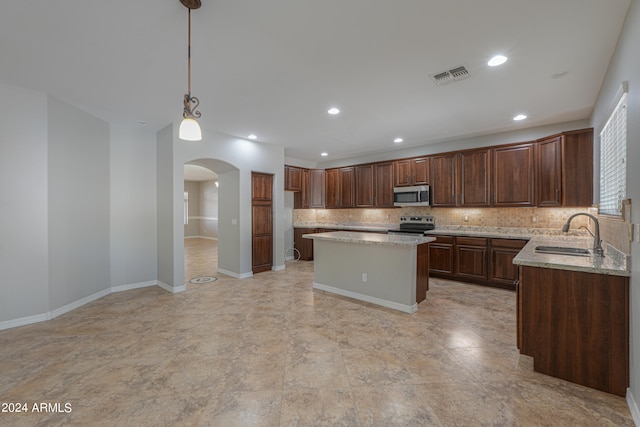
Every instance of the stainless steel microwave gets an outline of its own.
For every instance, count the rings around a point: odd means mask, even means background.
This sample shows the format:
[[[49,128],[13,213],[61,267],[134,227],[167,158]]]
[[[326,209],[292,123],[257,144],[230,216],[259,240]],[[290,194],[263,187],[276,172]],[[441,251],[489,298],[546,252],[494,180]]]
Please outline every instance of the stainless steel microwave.
[[[429,206],[429,185],[423,185],[421,186],[394,187],[394,206]]]

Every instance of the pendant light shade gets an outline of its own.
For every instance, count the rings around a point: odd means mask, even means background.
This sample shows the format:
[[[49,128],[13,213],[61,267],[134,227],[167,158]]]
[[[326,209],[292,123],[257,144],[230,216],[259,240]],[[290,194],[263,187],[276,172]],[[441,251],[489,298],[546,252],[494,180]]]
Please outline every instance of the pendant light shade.
[[[191,94],[191,48],[190,44],[191,36],[191,9],[196,9],[200,7],[200,0],[179,0],[183,5],[188,8],[188,91],[184,96],[184,103],[183,118],[179,130],[179,138],[183,140],[192,141],[200,141],[202,137],[201,129],[196,119],[200,117],[201,113],[196,110],[199,105],[199,99]]]
[[[202,138],[202,134],[201,129],[198,123],[195,119],[191,118],[184,118],[181,123],[179,129],[179,138],[183,140],[190,141],[200,141]]]

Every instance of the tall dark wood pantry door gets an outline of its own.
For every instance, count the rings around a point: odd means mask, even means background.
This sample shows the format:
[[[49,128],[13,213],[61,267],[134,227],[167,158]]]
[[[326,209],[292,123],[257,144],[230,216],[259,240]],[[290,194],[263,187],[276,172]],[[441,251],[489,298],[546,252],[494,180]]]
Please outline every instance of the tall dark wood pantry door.
[[[273,188],[273,175],[269,174],[252,172],[252,270],[254,274],[257,273],[271,270],[273,259],[273,222],[272,218]]]

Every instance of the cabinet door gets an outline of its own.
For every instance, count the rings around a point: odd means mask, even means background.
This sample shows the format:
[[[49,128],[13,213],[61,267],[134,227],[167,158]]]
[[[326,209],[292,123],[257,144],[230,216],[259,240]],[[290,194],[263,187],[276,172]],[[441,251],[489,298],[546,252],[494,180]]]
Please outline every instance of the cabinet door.
[[[430,171],[431,177],[430,181],[431,201],[431,206],[456,206],[457,202],[456,185],[456,153],[434,156],[430,157]]]
[[[301,168],[285,165],[285,191],[302,191],[302,173],[303,169]]]
[[[325,172],[325,206],[327,209],[332,208],[336,208],[340,207],[340,194],[339,177],[339,173],[338,169],[327,169]]]
[[[535,147],[533,143],[526,143],[513,146],[502,147],[493,149],[492,163],[494,196],[493,205],[497,207],[504,206],[535,206],[534,191],[534,149]]]
[[[252,200],[259,200],[272,201],[272,188],[273,176],[269,174],[257,173],[252,173]]]
[[[562,206],[582,206],[587,207],[592,205],[593,201],[593,128],[564,133],[562,139]]]
[[[487,240],[483,238],[478,238],[456,237],[455,253],[456,261],[455,276],[460,277],[464,277],[474,279],[487,279]]]
[[[325,171],[322,169],[313,169],[309,171],[309,208],[325,208]]]
[[[301,191],[294,193],[294,209],[305,209],[309,208],[310,188],[310,174],[308,169],[302,169]]]
[[[338,185],[340,189],[339,193],[338,206],[336,207],[345,208],[350,208],[355,206],[355,167],[344,167],[339,169]]]
[[[313,239],[306,239],[302,237],[305,234],[312,234],[318,232],[316,229],[298,228],[294,228],[294,246],[300,253],[300,260],[313,260]]]
[[[394,162],[394,186],[398,187],[407,186],[411,185],[411,159],[404,159],[402,160],[398,160]]]
[[[430,162],[429,158],[417,158],[411,159],[411,168],[413,179],[413,185],[425,185],[429,184],[430,178]]]
[[[483,207],[490,206],[490,149],[483,149],[481,150],[460,152],[459,157],[460,191],[460,206],[469,207]]]
[[[513,260],[522,248],[526,245],[526,241],[521,240],[499,239],[490,239],[490,246],[489,280],[497,284],[507,285],[511,289],[515,289],[515,282],[518,278],[518,266],[513,264]]]
[[[538,141],[537,146],[537,181],[536,185],[537,201],[538,206],[561,206],[561,194],[562,190],[561,185],[561,136],[557,136],[552,138]]]
[[[452,277],[454,272],[454,262],[453,237],[447,236],[438,236],[434,242],[429,243],[429,273],[437,273],[438,276]]]
[[[374,205],[377,207],[394,207],[393,190],[393,176],[394,166],[393,162],[386,162],[384,163],[378,163],[374,164],[374,184],[375,188]]]
[[[373,164],[369,164],[367,165],[360,165],[355,167],[355,174],[356,200],[355,207],[374,207],[374,179]]]

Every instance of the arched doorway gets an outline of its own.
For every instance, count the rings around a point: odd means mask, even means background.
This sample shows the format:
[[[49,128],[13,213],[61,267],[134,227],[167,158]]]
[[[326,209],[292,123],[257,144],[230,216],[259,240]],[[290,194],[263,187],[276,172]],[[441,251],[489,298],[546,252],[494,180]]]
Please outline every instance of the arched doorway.
[[[184,180],[185,184],[185,193],[185,225],[183,261],[185,265],[185,283],[201,277],[210,277],[219,272],[228,274],[229,267],[235,268],[233,261],[238,258],[235,254],[238,210],[238,169],[222,160],[202,158],[188,161],[184,164],[185,170]]]
[[[219,202],[218,191],[219,183],[217,173],[200,165],[188,163],[184,165],[184,257],[185,283],[206,283],[215,280],[218,266],[218,206]]]

